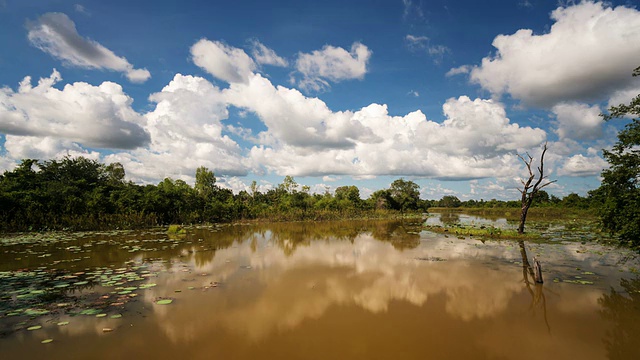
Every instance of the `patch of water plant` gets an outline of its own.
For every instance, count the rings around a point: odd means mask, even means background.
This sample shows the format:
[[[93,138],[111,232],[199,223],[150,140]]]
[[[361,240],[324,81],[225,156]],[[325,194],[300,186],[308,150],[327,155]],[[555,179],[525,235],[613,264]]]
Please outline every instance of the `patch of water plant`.
[[[221,243],[214,241],[205,243],[203,239],[186,237],[174,238],[168,237],[166,228],[157,228],[143,231],[79,232],[75,233],[61,232],[18,234],[7,235],[0,239],[0,335],[38,325],[44,321],[53,321],[61,326],[68,324],[69,317],[80,316],[115,319],[121,318],[129,309],[128,304],[137,302],[137,295],[156,286],[152,278],[170,269],[173,262],[196,256],[200,259],[211,259],[217,247],[228,247],[233,242],[225,241]],[[218,227],[207,230],[211,232],[218,231]]]
[[[473,237],[478,237],[496,239],[513,239],[521,237],[525,237],[528,239],[535,239],[540,238],[540,233],[527,233],[523,235],[519,235],[516,230],[484,225],[465,225],[455,224],[453,225],[425,225],[425,229],[430,231],[447,234],[458,237],[465,238],[466,236]]]
[[[149,265],[141,262],[130,261],[120,268],[100,267],[74,272],[41,268],[30,270],[4,271],[0,273],[0,291],[3,295],[0,304],[0,318],[11,318],[13,321],[3,321],[3,333],[18,330],[44,316],[52,317],[85,315],[103,317],[119,318],[127,303],[134,300],[138,292],[156,286],[148,280],[158,274],[149,270]]]
[[[543,220],[534,220],[527,222],[526,230],[525,234],[518,234],[516,230],[516,222],[506,222],[499,224],[473,223],[475,222],[466,223],[459,220],[451,223],[424,224],[424,228],[429,231],[440,233],[449,234],[458,237],[463,237],[467,236],[494,239],[516,239],[554,241],[576,241],[584,243],[597,241],[607,243],[611,243],[615,241],[610,235],[601,231],[596,221],[589,219],[573,218],[575,219]]]

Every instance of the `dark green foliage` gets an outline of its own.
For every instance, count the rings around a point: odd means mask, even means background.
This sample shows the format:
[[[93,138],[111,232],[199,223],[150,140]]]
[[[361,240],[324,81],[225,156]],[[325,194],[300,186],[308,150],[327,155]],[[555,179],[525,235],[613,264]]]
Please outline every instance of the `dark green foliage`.
[[[46,161],[41,163],[32,159],[25,160],[13,171],[0,176],[0,230],[12,230],[78,228],[92,228],[99,223],[104,223],[106,227],[119,227],[123,217],[115,216],[120,198],[118,194],[128,185],[123,182],[124,170],[119,163],[105,165],[83,157],[75,158],[66,157],[61,160]]]
[[[360,193],[358,187],[351,185],[353,186],[343,186],[336,188],[335,193],[335,199],[337,203],[338,208],[345,209],[353,208],[357,209],[361,209],[363,205],[363,201],[360,197]]]
[[[412,181],[408,181],[401,178],[393,182],[389,190],[389,194],[392,201],[392,209],[404,212],[408,210],[417,210],[419,199],[419,186]]]
[[[367,201],[360,198],[360,190],[355,186],[343,186],[336,189],[335,194],[310,194],[309,186],[300,186],[292,176],[286,176],[281,184],[265,193],[260,192],[255,181],[251,187],[251,194],[244,190],[235,196],[230,190],[218,186],[213,172],[204,167],[197,168],[195,176],[196,180],[193,187],[182,180],[165,179],[156,185],[140,185],[124,181],[125,173],[121,164],[115,163],[107,165],[83,157],[73,158],[67,157],[61,160],[39,161],[26,158],[15,170],[0,175],[0,231],[15,231],[61,229],[77,230],[131,228],[159,225],[225,222],[243,219],[294,220],[313,219],[317,220],[385,216],[387,210],[414,211],[425,204],[418,198],[418,184],[400,179],[393,183],[391,189],[378,191]]]
[[[216,183],[216,179],[213,172],[205,167],[199,167],[196,171],[196,179],[194,187],[196,191],[201,197],[205,199],[209,199],[217,189]]]
[[[377,210],[384,210],[391,209],[393,202],[390,191],[386,189],[382,189],[374,192],[367,201],[370,207]]]
[[[601,187],[590,193],[594,198],[598,199],[601,204],[599,212],[603,226],[607,230],[618,235],[622,241],[627,242],[635,246],[640,246],[640,120],[636,117],[640,115],[640,94],[630,104],[611,107],[608,114],[603,115],[606,120],[630,116],[635,116],[618,135],[618,141],[611,150],[603,150],[603,155],[610,165],[610,168],[602,172],[602,182]],[[635,69],[633,76],[640,76],[640,67]]]
[[[589,199],[582,197],[575,193],[571,193],[563,198],[561,201],[561,206],[569,208],[577,208],[586,209],[590,207],[591,203]]]
[[[81,157],[41,162],[27,158],[15,169],[0,175],[0,231],[14,231],[60,229],[81,230],[149,227],[159,225],[225,222],[247,219],[262,219],[274,221],[347,219],[367,217],[386,217],[409,212],[422,213],[432,206],[519,207],[518,202],[471,200],[463,202],[454,196],[448,195],[439,200],[424,200],[419,198],[419,186],[414,182],[402,179],[395,180],[389,188],[376,191],[366,200],[362,199],[359,187],[351,185],[338,187],[333,194],[327,190],[324,194],[311,194],[308,186],[300,186],[291,175],[284,178],[283,183],[265,192],[260,192],[257,183],[253,183],[249,191],[242,191],[235,195],[228,189],[218,186],[213,172],[202,166],[196,170],[194,187],[181,180],[165,179],[156,185],[141,185],[124,181],[125,173],[121,164],[115,163],[107,165]],[[573,206],[577,204],[590,204],[592,200],[573,194],[563,200],[558,200],[556,206]]]
[[[533,207],[542,207],[586,209],[595,208],[601,205],[590,195],[585,197],[572,193],[562,198],[552,194],[550,196],[545,190],[540,190],[534,198]],[[460,201],[457,197],[448,195],[439,200],[431,202],[431,207],[447,207],[476,208],[515,208],[520,209],[521,205],[521,201],[507,201],[492,199],[486,202],[484,199],[478,200],[474,200]]]
[[[443,198],[438,202],[438,206],[441,207],[448,207],[446,208],[453,207],[459,207],[463,204],[462,203],[456,196],[448,195],[447,196],[443,196]]]

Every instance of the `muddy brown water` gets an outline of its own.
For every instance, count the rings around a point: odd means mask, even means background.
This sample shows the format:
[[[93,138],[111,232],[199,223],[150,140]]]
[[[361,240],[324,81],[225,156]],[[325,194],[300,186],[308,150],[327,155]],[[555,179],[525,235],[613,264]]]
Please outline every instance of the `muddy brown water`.
[[[3,238],[0,256],[2,303],[0,310],[0,359],[571,359],[640,359],[640,296],[639,263],[635,253],[593,242],[554,227],[548,240],[524,243],[530,262],[534,256],[542,261],[545,283],[536,285],[524,269],[521,248],[517,242],[462,238],[423,231],[420,220],[233,225],[208,228],[189,228],[184,236],[168,238],[165,228],[133,232],[27,235]],[[500,224],[505,222],[464,216],[462,221]],[[156,303],[162,300],[173,300],[168,306]],[[438,217],[427,220],[432,224],[441,221]]]

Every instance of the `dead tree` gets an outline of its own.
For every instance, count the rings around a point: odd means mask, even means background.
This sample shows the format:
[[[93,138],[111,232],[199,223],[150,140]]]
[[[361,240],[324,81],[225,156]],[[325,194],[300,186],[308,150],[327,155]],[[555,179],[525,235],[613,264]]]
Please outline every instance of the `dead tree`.
[[[528,170],[529,176],[527,180],[525,181],[521,179],[521,181],[523,188],[518,190],[521,194],[521,209],[520,222],[518,228],[518,234],[523,234],[527,215],[535,196],[539,190],[557,181],[555,180],[545,182],[547,176],[544,175],[544,157],[547,150],[547,143],[544,143],[543,150],[540,159],[540,166],[537,167],[538,173],[538,177],[536,181],[536,174],[533,172],[532,167],[533,158],[527,153],[527,159],[518,154],[518,156],[525,164]]]

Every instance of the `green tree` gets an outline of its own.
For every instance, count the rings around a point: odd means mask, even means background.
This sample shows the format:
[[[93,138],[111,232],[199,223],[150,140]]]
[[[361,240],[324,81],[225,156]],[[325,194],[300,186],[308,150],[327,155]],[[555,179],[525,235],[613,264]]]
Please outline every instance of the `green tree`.
[[[369,207],[375,210],[383,210],[390,209],[392,201],[389,189],[382,189],[376,191],[372,193],[367,201],[370,204]]]
[[[451,195],[447,195],[442,197],[442,199],[438,202],[438,206],[441,207],[445,207],[449,208],[453,207],[457,207],[461,206],[461,201],[455,196]]]
[[[255,198],[257,193],[259,193],[259,189],[256,181],[254,180],[253,180],[250,186],[251,192],[251,197],[254,198]]]
[[[405,180],[401,178],[396,180],[391,184],[390,191],[390,196],[394,205],[394,209],[399,210],[403,212],[407,210],[416,210],[419,202],[419,185],[418,185],[412,181]]]
[[[353,186],[343,186],[336,188],[335,193],[335,199],[341,204],[345,205],[341,207],[354,208],[360,208],[362,201],[360,197],[360,193],[358,187],[351,185]]]
[[[615,118],[634,117],[618,135],[618,140],[611,150],[603,150],[603,154],[610,167],[602,172],[602,185],[590,194],[602,203],[599,209],[599,213],[604,228],[609,231],[618,235],[621,241],[628,242],[634,246],[640,246],[640,118],[640,93],[628,105],[622,104],[618,106],[611,107],[608,114],[603,114],[604,119],[608,121]],[[633,76],[640,76],[640,66],[634,70]]]
[[[539,190],[535,197],[534,196],[533,205],[537,205],[544,206],[549,204],[550,200],[550,196],[546,191],[542,190]]]
[[[282,183],[278,185],[278,189],[282,190],[287,193],[291,194],[297,191],[298,184],[292,176],[286,175]]]
[[[166,178],[156,186],[150,187],[145,195],[145,199],[148,203],[148,211],[156,213],[163,224],[180,223],[191,223],[195,221],[194,217],[195,215],[194,209],[197,208],[196,203],[196,193],[187,183],[180,179],[176,180],[170,178]]]
[[[587,208],[589,204],[588,199],[582,197],[575,193],[571,193],[563,198],[561,202],[562,207],[573,208]]]
[[[203,166],[196,168],[196,174],[195,189],[197,193],[205,199],[209,199],[216,189],[216,179],[213,172],[207,168]]]
[[[118,162],[114,162],[106,166],[105,170],[107,174],[108,180],[109,183],[116,186],[118,185],[122,185],[124,181],[125,175],[125,170],[122,164]]]

